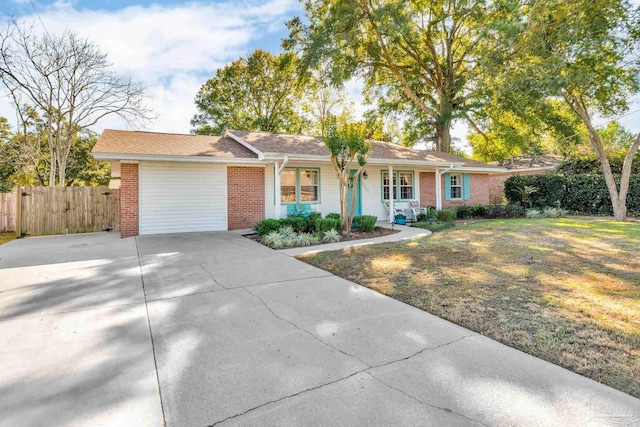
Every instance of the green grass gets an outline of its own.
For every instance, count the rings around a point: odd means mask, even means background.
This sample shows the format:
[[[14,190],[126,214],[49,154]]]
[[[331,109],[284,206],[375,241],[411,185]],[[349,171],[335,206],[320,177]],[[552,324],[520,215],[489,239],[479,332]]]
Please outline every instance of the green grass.
[[[0,245],[6,243],[7,243],[15,239],[16,237],[15,233],[13,232],[9,233],[0,233]]]
[[[562,218],[558,219],[511,219],[480,222],[457,226],[417,241],[364,246],[346,253],[335,251],[302,258],[306,262],[415,306],[526,352],[554,363],[640,398],[640,256],[640,223]]]

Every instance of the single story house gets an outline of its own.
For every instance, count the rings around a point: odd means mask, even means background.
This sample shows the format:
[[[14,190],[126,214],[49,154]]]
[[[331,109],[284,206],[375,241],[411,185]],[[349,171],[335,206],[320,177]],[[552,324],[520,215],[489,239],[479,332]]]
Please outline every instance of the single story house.
[[[339,181],[322,138],[315,137],[229,130],[220,136],[213,136],[113,130],[104,130],[93,150],[95,159],[111,161],[113,175],[120,178],[121,237],[146,234],[224,230],[250,228],[263,218],[279,218],[287,215],[287,205],[310,204],[314,210],[323,214],[340,211]],[[446,153],[412,149],[389,143],[373,141],[367,164],[358,183],[356,213],[374,215],[381,219],[390,218],[389,209],[406,207],[409,200],[418,200],[421,206],[452,207],[462,204],[489,204],[489,177],[496,173],[504,173],[505,169]]]

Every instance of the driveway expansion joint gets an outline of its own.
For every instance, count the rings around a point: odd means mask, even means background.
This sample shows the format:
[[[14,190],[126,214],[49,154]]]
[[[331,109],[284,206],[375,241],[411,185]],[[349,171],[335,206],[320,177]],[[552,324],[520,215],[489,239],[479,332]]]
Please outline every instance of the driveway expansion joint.
[[[381,380],[377,377],[367,370],[366,373],[370,376],[376,381],[385,386],[391,389],[399,392],[405,396],[425,406],[435,409],[442,410],[442,411],[456,415],[465,419],[482,425],[487,427],[489,426],[481,421],[477,420],[455,411],[449,408],[442,407],[423,401],[399,388],[394,387]]]

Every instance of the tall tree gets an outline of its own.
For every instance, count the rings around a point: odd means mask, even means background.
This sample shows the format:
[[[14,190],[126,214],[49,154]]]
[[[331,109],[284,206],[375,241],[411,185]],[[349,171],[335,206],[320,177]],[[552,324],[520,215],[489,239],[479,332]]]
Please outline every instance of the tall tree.
[[[105,116],[116,115],[130,123],[145,122],[153,117],[144,103],[146,87],[129,75],[122,75],[115,72],[105,56],[95,44],[70,32],[57,35],[47,33],[39,35],[32,28],[14,21],[0,29],[0,82],[6,88],[17,112],[24,111],[27,105],[35,109],[45,120],[44,134],[46,138],[50,163],[48,184],[53,187],[57,181],[60,186],[65,186],[67,165],[72,148],[78,134],[94,125]]]
[[[331,118],[335,116],[340,116],[344,119],[348,120],[352,118],[351,104],[348,100],[343,87],[339,86],[333,85],[325,78],[314,78],[306,81],[304,95],[302,101],[302,111],[307,119],[307,125],[303,132],[313,135],[325,136],[326,135]]]
[[[354,216],[358,189],[355,185],[363,170],[372,144],[366,138],[364,125],[360,123],[338,123],[335,117],[329,120],[324,141],[330,152],[332,163],[336,171],[339,181],[341,228],[344,232],[350,232],[351,226]],[[349,210],[349,192],[351,188],[351,208]]]
[[[478,58],[485,49],[500,46],[489,30],[492,20],[499,20],[502,11],[495,9],[492,2],[477,0],[394,1],[390,0],[325,0],[317,2],[305,2],[306,20],[295,18],[289,22],[290,36],[284,43],[285,48],[299,52],[304,66],[314,67],[327,62],[332,64],[331,78],[336,82],[342,82],[356,75],[364,77],[367,91],[375,97],[392,103],[394,107],[418,118],[432,128],[438,151],[451,151],[451,129],[453,121],[461,118],[469,121],[467,110],[476,100],[476,82],[482,71]]]
[[[215,76],[207,81],[200,89],[195,100],[198,111],[191,123],[197,134],[220,134],[226,129],[258,130],[272,132],[299,133],[303,126],[303,120],[300,114],[299,105],[302,90],[300,85],[296,56],[291,54],[274,55],[262,50],[256,50],[248,56],[240,58],[229,65],[218,70]]]
[[[620,220],[626,218],[626,202],[633,159],[640,147],[640,135],[628,146],[618,184],[612,170],[607,154],[606,145],[593,120],[594,115],[606,117],[616,115],[628,110],[632,96],[640,91],[638,68],[640,64],[640,8],[633,6],[628,0],[580,0],[569,2],[558,0],[539,0],[521,9],[523,26],[511,44],[513,49],[507,60],[500,64],[505,83],[527,98],[563,100],[586,130],[591,147],[599,159],[612,202],[615,219]]]

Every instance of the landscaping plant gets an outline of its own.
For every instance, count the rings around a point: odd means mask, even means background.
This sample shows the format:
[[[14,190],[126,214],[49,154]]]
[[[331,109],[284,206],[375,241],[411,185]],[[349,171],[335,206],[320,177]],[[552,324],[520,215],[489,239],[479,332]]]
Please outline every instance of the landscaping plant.
[[[338,231],[340,228],[340,220],[335,218],[330,218],[321,218],[316,220],[315,225],[315,231],[318,233],[323,233],[332,230]]]
[[[340,241],[342,237],[339,233],[337,229],[329,229],[322,234],[322,242],[331,243],[338,242]]]
[[[438,221],[445,222],[453,222],[456,218],[456,211],[451,210],[447,209],[443,209],[441,210],[437,210],[436,212],[436,216],[438,220]]]
[[[371,232],[375,230],[377,220],[377,216],[364,215],[362,216],[356,216],[353,220],[355,224],[355,228],[363,232]]]

